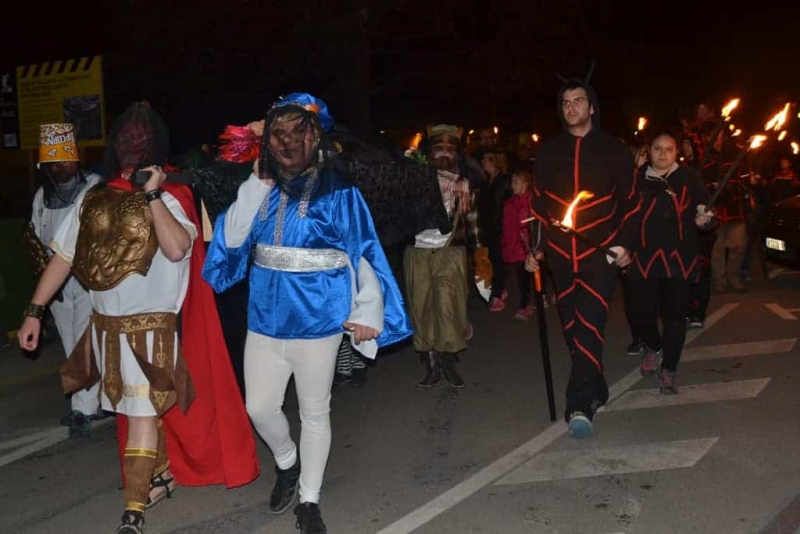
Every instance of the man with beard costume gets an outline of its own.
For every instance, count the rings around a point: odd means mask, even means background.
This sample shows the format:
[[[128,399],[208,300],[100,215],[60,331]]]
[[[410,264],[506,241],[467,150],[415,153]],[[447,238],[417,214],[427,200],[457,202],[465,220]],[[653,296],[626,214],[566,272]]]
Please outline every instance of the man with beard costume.
[[[24,243],[36,278],[40,277],[54,252],[49,246],[58,228],[83,190],[96,184],[102,178],[97,174],[84,175],[80,167],[80,159],[73,125],[66,123],[40,125],[40,143],[38,168],[43,176],[43,183],[34,196],[31,220],[25,230]],[[70,276],[49,305],[66,355],[69,356],[88,324],[92,309],[88,292],[74,276]],[[97,385],[76,391],[70,396],[71,411],[64,421],[69,427],[68,436],[82,435],[91,436],[91,419],[97,417],[100,405]]]
[[[56,253],[48,265],[25,312],[26,318],[18,333],[21,347],[32,350],[37,344],[42,308],[72,272],[89,289],[93,312],[90,323],[61,372],[65,392],[93,385],[99,379],[102,408],[118,413],[118,436],[125,483],[125,508],[117,533],[141,534],[144,524],[144,510],[172,493],[176,482],[185,485],[226,484],[229,488],[248,483],[259,474],[253,437],[228,359],[211,289],[200,277],[204,256],[199,223],[188,187],[164,185],[168,138],[165,124],[146,104],[136,103],[118,118],[109,137],[107,170],[110,181],[82,193],[56,233],[52,246]],[[132,182],[139,169],[151,174],[139,191]]]
[[[451,125],[440,124],[427,128],[427,155],[436,167],[443,204],[451,222],[449,228],[429,227],[416,234],[413,245],[407,246],[404,259],[404,273],[410,312],[414,327],[414,346],[426,368],[426,374],[417,387],[429,388],[440,384],[442,375],[453,388],[463,388],[465,384],[457,369],[458,354],[467,348],[465,332],[470,328],[466,306],[468,294],[466,251],[466,214],[470,208],[470,183],[465,169],[461,145],[461,128]]]
[[[218,293],[249,276],[248,330],[244,359],[247,411],[256,429],[272,451],[276,464],[276,480],[269,502],[270,513],[279,514],[290,508],[298,492],[300,503],[294,508],[298,528],[305,534],[327,532],[318,503],[331,442],[330,408],[331,388],[339,345],[346,330],[356,348],[367,357],[374,358],[379,347],[409,337],[411,330],[401,294],[379,242],[367,204],[341,168],[329,159],[332,149],[325,134],[334,124],[324,101],[304,93],[292,93],[274,103],[263,122],[250,124],[251,131],[262,136],[261,148],[251,176],[240,186],[235,203],[217,219],[203,275]],[[287,384],[294,374],[301,421],[300,450],[290,436],[289,424],[282,410]]]

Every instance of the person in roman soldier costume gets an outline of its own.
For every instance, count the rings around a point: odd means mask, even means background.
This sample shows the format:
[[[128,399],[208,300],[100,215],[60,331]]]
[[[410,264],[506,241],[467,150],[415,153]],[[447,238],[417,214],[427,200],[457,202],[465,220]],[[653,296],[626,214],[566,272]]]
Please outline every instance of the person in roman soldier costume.
[[[377,235],[370,212],[361,193],[350,180],[346,167],[332,157],[335,152],[326,134],[334,124],[324,101],[305,93],[292,93],[272,104],[264,120],[251,124],[249,129],[261,142],[253,172],[240,187],[235,201],[216,221],[203,275],[218,293],[249,277],[248,329],[244,359],[247,410],[257,431],[270,448],[275,458],[276,480],[270,497],[269,512],[279,514],[289,509],[298,494],[300,503],[294,508],[298,527],[304,534],[327,532],[318,503],[331,442],[330,406],[331,390],[337,356],[344,332],[348,332],[352,343],[364,355],[374,359],[379,346],[395,343],[411,335],[411,326],[403,304],[403,299]],[[282,406],[290,377],[295,377],[301,423],[299,446],[292,440]]]
[[[118,430],[123,474],[125,506],[118,533],[139,534],[143,529],[145,508],[172,494],[176,483],[186,485],[226,484],[229,488],[251,482],[258,474],[255,444],[225,349],[212,292],[200,275],[204,258],[199,223],[188,187],[164,184],[168,139],[166,125],[147,103],[136,103],[117,119],[108,141],[107,182],[82,192],[52,241],[55,252],[37,287],[18,335],[22,347],[31,350],[37,345],[42,308],[72,272],[89,290],[93,311],[89,325],[61,372],[65,392],[87,387],[99,381],[102,408],[118,413]],[[139,170],[149,174],[140,190],[131,182]]]
[[[78,197],[86,188],[94,185],[102,179],[98,174],[83,174],[73,125],[68,123],[40,125],[39,169],[43,182],[34,195],[31,219],[24,229],[24,244],[34,276],[39,279],[54,252],[49,246],[60,224],[69,212]],[[88,292],[74,276],[70,276],[48,305],[50,309],[66,355],[70,355],[78,340],[86,329],[92,309]],[[91,435],[91,419],[97,417],[99,410],[98,384],[88,389],[79,389],[70,395],[70,414],[62,421],[69,427],[68,435]]]

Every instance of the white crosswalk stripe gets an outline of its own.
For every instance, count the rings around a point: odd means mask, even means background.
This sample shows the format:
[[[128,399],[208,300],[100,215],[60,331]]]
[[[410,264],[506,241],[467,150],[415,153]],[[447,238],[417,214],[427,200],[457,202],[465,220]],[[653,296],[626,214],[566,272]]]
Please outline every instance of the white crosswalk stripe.
[[[788,338],[790,339],[771,340],[730,344],[708,346],[689,348],[684,349],[681,358],[682,363],[687,362],[761,355],[783,353],[788,352],[792,350],[797,340],[796,338]]]
[[[605,412],[635,409],[652,408],[721,401],[754,398],[764,389],[771,379],[767,378],[749,380],[681,386],[679,395],[661,395],[658,389],[634,390],[627,392],[610,405],[605,408]]]
[[[629,446],[591,449],[581,449],[539,454],[511,473],[497,481],[495,485],[517,484],[640,472],[692,467],[713,447],[719,437],[663,442]]]

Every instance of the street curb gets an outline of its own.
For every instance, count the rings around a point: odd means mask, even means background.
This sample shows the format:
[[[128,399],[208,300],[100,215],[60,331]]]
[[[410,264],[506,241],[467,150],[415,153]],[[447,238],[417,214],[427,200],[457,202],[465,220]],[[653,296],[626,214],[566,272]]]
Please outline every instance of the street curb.
[[[800,526],[800,495],[798,495],[771,520],[766,527],[759,532],[759,534],[794,534]]]

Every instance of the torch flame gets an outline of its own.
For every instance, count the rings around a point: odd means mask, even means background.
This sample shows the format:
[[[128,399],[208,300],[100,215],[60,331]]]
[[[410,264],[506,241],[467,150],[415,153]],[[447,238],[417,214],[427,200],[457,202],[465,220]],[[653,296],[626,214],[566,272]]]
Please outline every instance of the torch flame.
[[[532,139],[534,142],[538,142],[539,141],[539,137],[538,134],[534,133],[533,135],[532,133]]]
[[[777,139],[778,141],[782,141],[786,138],[787,134],[787,132],[786,130],[782,130]]]
[[[648,122],[646,117],[639,117],[638,122],[638,131],[642,131],[645,127],[647,123]]]
[[[732,133],[732,137],[734,137],[738,136],[742,134],[742,130],[741,129],[737,129]]]
[[[410,147],[417,150],[422,139],[422,133],[417,132],[412,139]]]
[[[753,136],[750,143],[750,149],[759,148],[767,138],[766,136],[762,135],[757,135]]]
[[[726,121],[730,119],[730,115],[733,110],[737,107],[740,101],[738,97],[725,104],[727,105],[721,109],[721,114]]]
[[[587,199],[593,198],[594,194],[588,191],[582,190],[577,195],[569,206],[563,219],[560,224],[567,228],[573,228],[574,226],[573,214],[576,207],[582,200]]]
[[[771,119],[767,123],[764,128],[767,131],[771,130],[778,131],[782,128],[786,121],[790,107],[790,103],[786,103],[783,109],[779,112]]]
[[[799,144],[796,142],[791,142],[792,151],[794,155],[798,155],[796,154],[800,153],[800,144]]]

